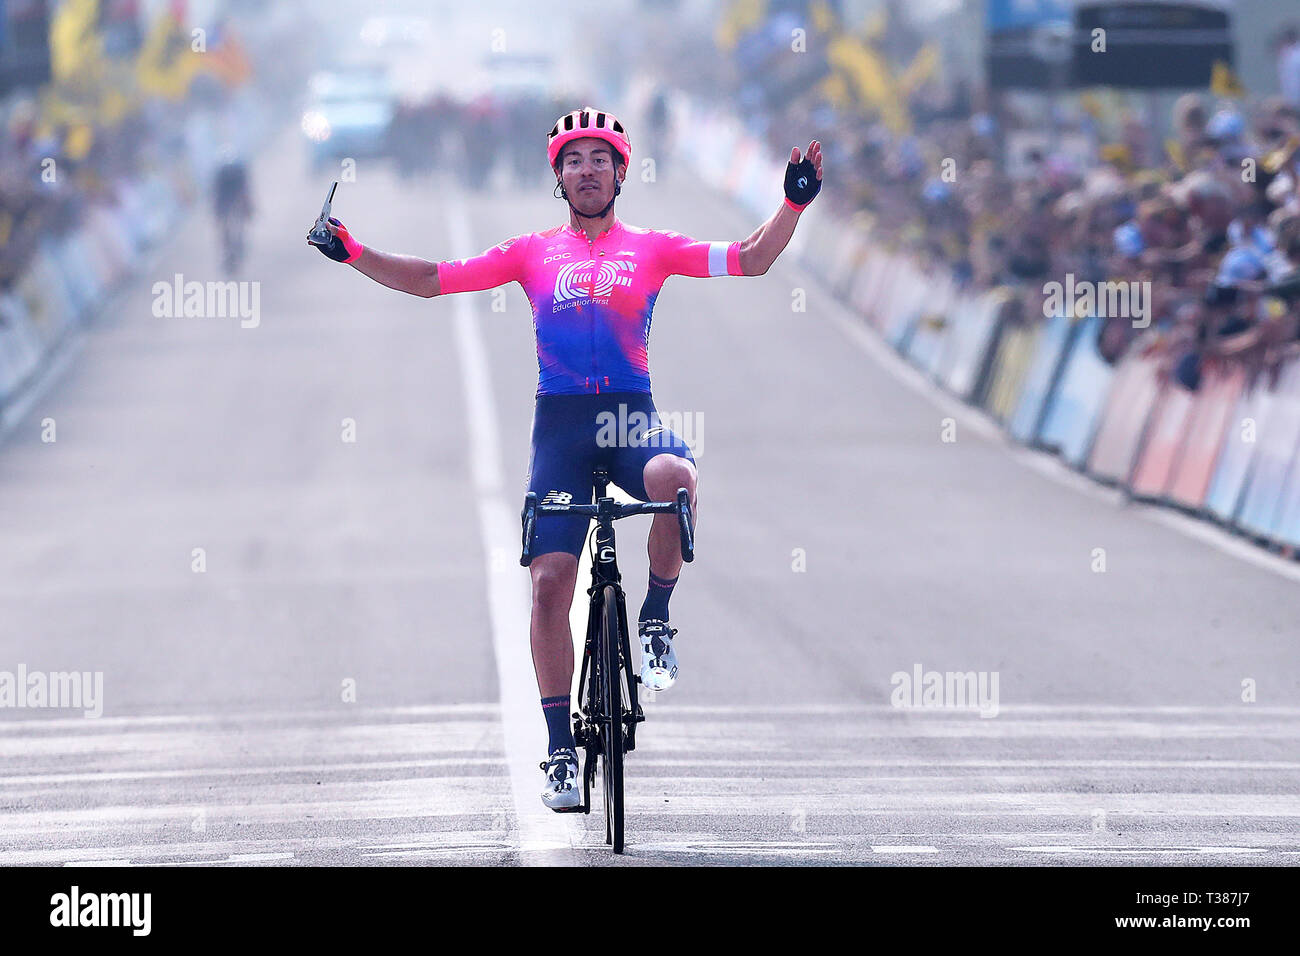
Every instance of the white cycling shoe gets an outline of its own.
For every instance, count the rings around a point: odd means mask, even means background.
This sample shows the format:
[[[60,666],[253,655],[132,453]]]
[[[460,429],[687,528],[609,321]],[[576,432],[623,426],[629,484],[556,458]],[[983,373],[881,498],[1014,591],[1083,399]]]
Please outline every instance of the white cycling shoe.
[[[651,690],[662,691],[671,688],[675,683],[678,673],[678,664],[671,640],[677,632],[663,620],[652,619],[638,623],[638,634],[642,647],[642,660],[640,674],[641,684]]]
[[[574,751],[566,748],[562,748],[555,751],[548,759],[539,765],[546,772],[547,780],[541,795],[543,803],[552,810],[559,812],[571,811],[580,807],[582,800],[582,791],[578,761]]]

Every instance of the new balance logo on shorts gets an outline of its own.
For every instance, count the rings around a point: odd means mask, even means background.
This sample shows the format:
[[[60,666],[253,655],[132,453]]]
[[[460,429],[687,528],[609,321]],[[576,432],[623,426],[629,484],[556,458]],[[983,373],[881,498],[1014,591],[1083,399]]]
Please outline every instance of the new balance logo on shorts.
[[[567,505],[572,503],[572,493],[553,490],[546,493],[540,504],[546,504]]]

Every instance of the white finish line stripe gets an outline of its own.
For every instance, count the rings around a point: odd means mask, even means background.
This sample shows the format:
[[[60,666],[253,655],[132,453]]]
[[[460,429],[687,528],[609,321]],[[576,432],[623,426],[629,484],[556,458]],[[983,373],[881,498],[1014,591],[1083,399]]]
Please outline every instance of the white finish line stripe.
[[[132,865],[132,860],[124,858],[117,859],[88,859],[65,861],[62,866],[69,867],[105,867],[128,866]]]
[[[933,853],[938,853],[939,851],[936,847],[927,845],[873,845],[871,848],[873,852],[883,854]]]
[[[520,840],[521,861],[528,865],[576,865],[575,838],[581,836],[568,816],[549,811],[539,800],[543,779],[536,767],[545,750],[538,690],[532,669],[529,639],[530,599],[527,573],[515,562],[499,559],[520,547],[519,519],[506,500],[497,415],[492,392],[486,350],[474,317],[471,298],[463,294],[453,296],[455,336],[462,373],[467,418],[470,460],[482,540],[487,561],[488,591],[505,751]],[[452,249],[474,248],[464,206],[454,200],[448,208],[447,223]]]
[[[185,727],[266,722],[304,724],[321,721],[348,727],[373,719],[398,716],[421,717],[496,717],[499,706],[485,702],[391,707],[359,708],[341,717],[339,710],[257,711],[216,714],[135,715],[99,717],[43,717],[40,710],[0,707],[0,737],[29,735],[51,729],[78,730],[90,734],[111,729],[131,729],[149,727]],[[903,709],[887,703],[733,705],[674,704],[666,698],[656,713],[666,718],[681,715],[760,717],[776,713],[798,716],[892,714],[909,714],[933,720],[947,716],[966,719],[972,712],[940,708]],[[999,719],[1005,714],[1153,715],[1236,716],[1246,720],[1262,715],[1300,718],[1300,706],[1241,704],[1215,705],[1036,704],[999,703]],[[579,603],[583,612],[577,622],[585,627],[586,597]],[[612,489],[615,500],[633,500]],[[515,567],[513,553],[508,566]],[[24,719],[11,719],[21,713]]]

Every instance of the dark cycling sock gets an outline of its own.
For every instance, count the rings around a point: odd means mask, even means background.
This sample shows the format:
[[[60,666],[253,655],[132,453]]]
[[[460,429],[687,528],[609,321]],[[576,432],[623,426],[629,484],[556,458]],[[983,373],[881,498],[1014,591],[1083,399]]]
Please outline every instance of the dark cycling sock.
[[[548,753],[553,754],[557,749],[565,748],[576,751],[576,748],[569,719],[570,695],[540,698],[548,729],[549,738]]]
[[[668,621],[668,605],[671,594],[678,578],[668,579],[663,579],[651,572],[649,576],[648,593],[639,613],[639,620],[643,622],[652,619]]]

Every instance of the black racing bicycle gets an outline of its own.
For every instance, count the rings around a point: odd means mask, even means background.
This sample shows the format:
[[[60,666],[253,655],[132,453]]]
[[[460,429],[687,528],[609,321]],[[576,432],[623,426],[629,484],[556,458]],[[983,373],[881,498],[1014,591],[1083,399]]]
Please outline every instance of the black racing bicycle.
[[[599,762],[603,785],[606,816],[606,841],[616,854],[624,851],[624,755],[635,749],[636,726],[645,719],[636,691],[640,678],[634,670],[621,576],[616,563],[613,521],[634,515],[677,513],[683,561],[690,562],[694,556],[693,525],[689,495],[685,488],[678,489],[675,501],[621,504],[607,495],[608,471],[600,466],[594,472],[595,503],[586,504],[539,504],[536,493],[527,493],[522,514],[523,548],[520,563],[526,567],[531,563],[536,518],[541,515],[576,515],[595,519],[589,613],[584,652],[578,686],[580,710],[573,713],[575,743],[584,750],[583,803],[569,812],[591,813],[591,792]]]

